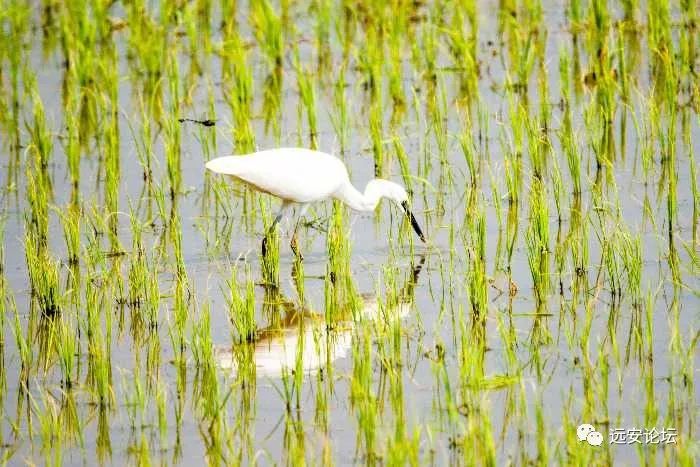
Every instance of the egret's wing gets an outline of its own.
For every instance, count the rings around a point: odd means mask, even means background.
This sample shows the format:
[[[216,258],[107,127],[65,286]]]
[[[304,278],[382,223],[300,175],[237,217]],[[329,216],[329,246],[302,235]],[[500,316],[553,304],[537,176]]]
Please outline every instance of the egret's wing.
[[[206,168],[214,172],[233,176],[247,183],[258,190],[287,200],[304,203],[327,198],[347,179],[347,172],[343,163],[333,156],[320,152],[295,148],[283,148],[264,151],[242,156],[227,156],[214,159],[207,163]]]

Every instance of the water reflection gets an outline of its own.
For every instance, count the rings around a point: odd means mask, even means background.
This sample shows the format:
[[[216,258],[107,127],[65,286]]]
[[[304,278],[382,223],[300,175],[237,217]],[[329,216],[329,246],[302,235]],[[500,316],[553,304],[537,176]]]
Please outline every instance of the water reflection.
[[[353,330],[357,324],[392,319],[403,319],[410,313],[413,300],[413,291],[426,258],[422,256],[418,264],[410,267],[410,272],[394,303],[388,306],[383,306],[374,294],[360,294],[360,304],[354,321],[351,316],[328,324],[323,313],[312,311],[293,302],[276,292],[285,310],[285,315],[279,322],[258,330],[254,343],[216,348],[216,357],[220,368],[235,375],[244,355],[251,355],[258,377],[277,378],[300,367],[304,373],[312,373],[321,368],[347,356],[351,349]]]

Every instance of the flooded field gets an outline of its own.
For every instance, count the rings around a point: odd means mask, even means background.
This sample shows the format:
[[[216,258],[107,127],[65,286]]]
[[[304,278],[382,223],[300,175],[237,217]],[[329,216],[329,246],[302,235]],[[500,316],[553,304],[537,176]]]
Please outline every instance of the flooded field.
[[[0,429],[0,459],[7,465],[282,465],[695,465],[699,457],[700,199],[696,153],[700,143],[700,7],[695,0],[673,2],[407,0],[262,0],[122,1],[0,0]],[[402,210],[385,199],[373,213],[355,213],[336,200],[314,204],[302,218],[297,241],[303,260],[289,248],[296,215],[285,217],[261,254],[261,242],[281,202],[203,168],[214,157],[296,145],[341,157],[360,191],[375,176],[405,185],[427,241],[421,244]]]

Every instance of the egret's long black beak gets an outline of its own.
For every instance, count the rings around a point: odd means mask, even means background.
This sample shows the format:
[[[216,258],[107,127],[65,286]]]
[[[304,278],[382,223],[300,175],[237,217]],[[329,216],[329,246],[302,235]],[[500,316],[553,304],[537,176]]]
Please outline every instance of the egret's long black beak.
[[[408,201],[404,201],[400,204],[405,213],[410,220],[412,227],[420,239],[421,241],[425,243],[425,238],[423,233],[416,219],[412,213],[409,208]]]

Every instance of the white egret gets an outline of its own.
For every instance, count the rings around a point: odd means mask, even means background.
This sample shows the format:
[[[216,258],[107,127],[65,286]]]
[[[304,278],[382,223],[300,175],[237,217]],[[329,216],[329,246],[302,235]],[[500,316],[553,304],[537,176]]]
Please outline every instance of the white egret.
[[[282,205],[267,233],[272,231],[283,216],[295,203],[302,205],[299,219],[304,215],[310,203],[331,198],[338,199],[355,211],[373,211],[382,197],[388,198],[401,207],[421,241],[425,242],[425,238],[419,225],[409,208],[408,194],[401,185],[387,180],[373,179],[367,185],[363,194],[351,184],[345,164],[335,156],[323,152],[300,148],[281,148],[261,151],[246,155],[218,157],[206,163],[206,168],[216,173],[232,176],[258,191],[270,194],[282,199]],[[291,245],[294,252],[301,258],[296,246],[297,220],[292,238]],[[267,234],[263,241],[263,255],[266,250]]]

